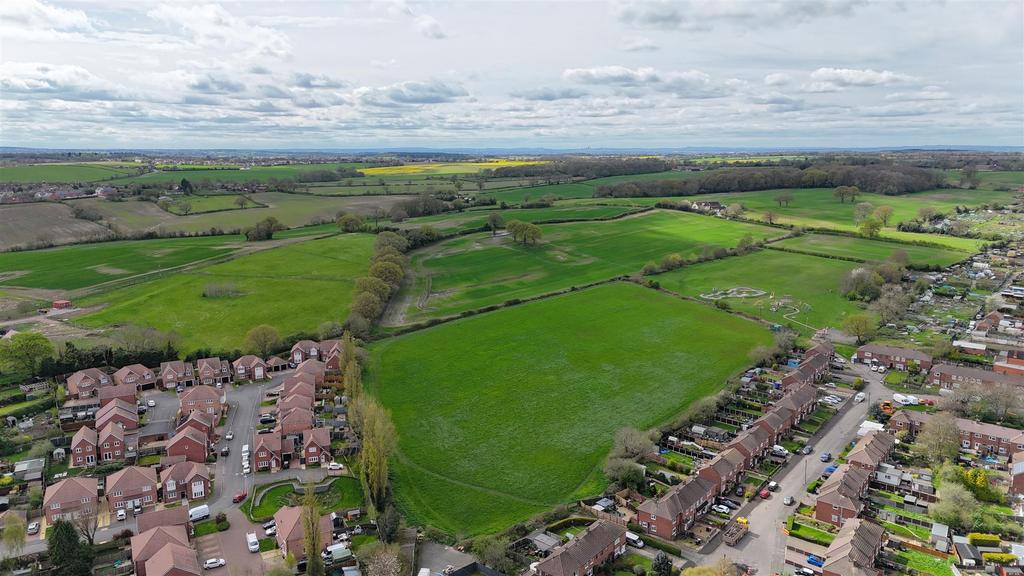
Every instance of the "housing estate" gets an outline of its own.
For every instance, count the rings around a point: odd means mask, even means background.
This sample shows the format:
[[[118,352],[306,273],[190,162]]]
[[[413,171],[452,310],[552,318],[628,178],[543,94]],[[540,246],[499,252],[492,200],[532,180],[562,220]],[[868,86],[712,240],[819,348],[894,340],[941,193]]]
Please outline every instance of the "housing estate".
[[[534,570],[537,576],[587,576],[593,574],[597,567],[626,553],[626,530],[624,526],[604,520],[598,520],[565,544],[557,548],[548,556],[536,565]]]

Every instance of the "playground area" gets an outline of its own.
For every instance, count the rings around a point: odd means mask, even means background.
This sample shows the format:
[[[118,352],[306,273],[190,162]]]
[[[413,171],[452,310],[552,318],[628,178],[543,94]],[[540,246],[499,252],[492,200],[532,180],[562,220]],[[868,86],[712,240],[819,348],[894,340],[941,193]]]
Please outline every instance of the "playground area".
[[[725,298],[754,298],[766,295],[764,290],[746,287],[735,287],[724,290],[715,289],[708,293],[704,293],[699,296],[703,299],[710,300],[719,300]]]

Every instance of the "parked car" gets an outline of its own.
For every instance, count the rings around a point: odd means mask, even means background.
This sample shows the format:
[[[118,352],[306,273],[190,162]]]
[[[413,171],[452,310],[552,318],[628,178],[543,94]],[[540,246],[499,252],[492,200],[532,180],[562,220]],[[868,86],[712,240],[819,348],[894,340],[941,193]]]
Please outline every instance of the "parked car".
[[[877,372],[879,368],[877,365],[872,364],[870,369],[871,369],[872,372]]]
[[[234,434],[233,436],[233,431],[228,431],[225,436],[225,440],[229,441],[233,440]]]
[[[328,470],[342,470],[344,469],[344,465],[339,462],[333,462],[333,461],[328,464]]]
[[[33,522],[28,525],[27,530],[27,535],[33,535],[38,534],[40,530],[40,522]]]
[[[830,452],[826,452],[822,454],[821,453],[820,460],[822,462],[828,462],[832,460],[832,456]]]
[[[271,520],[262,524],[262,529],[268,529],[277,525],[275,520]]]
[[[227,446],[223,446],[220,452],[222,456],[228,456],[230,452],[230,448]]]
[[[802,448],[801,453],[805,455],[811,454],[813,451],[813,447],[809,445],[807,445]]]
[[[147,403],[148,407],[155,407],[156,405],[156,401],[152,399],[149,399]]]
[[[740,504],[728,498],[720,497],[718,499],[718,503],[726,506],[734,510],[740,508]]]
[[[269,414],[265,414],[260,417],[259,422],[262,424],[272,424],[276,422],[276,417]]]
[[[248,495],[247,492],[242,492],[236,493],[233,497],[232,502],[235,503],[239,503],[245,500]]]
[[[786,496],[783,501],[783,504],[787,506],[794,504],[795,500],[792,496]]]
[[[812,554],[809,554],[806,559],[807,563],[813,566],[819,567],[823,567],[824,561],[822,558]]]
[[[735,489],[734,494],[741,497],[744,496],[745,492],[743,485],[737,485]]]
[[[866,398],[866,394],[863,392],[859,392],[854,396],[854,401],[858,403],[863,402]]]
[[[143,404],[140,403],[137,408],[137,413],[140,415],[146,414],[148,412],[148,408]]]
[[[271,536],[275,536],[277,532],[277,528],[276,526],[272,526],[272,527],[266,529],[265,531],[265,535],[269,537]]]
[[[768,485],[768,490],[773,492],[778,490],[779,486],[777,482],[775,481],[770,481]]]
[[[212,558],[204,561],[204,569],[212,569],[224,566],[226,565],[226,561],[222,558]]]
[[[768,489],[763,489],[759,492],[759,496],[763,499],[767,499],[770,498],[770,493]]]
[[[712,509],[714,512],[727,515],[731,513],[731,509],[728,507],[720,504],[712,506]]]
[[[273,433],[275,429],[271,428],[264,428],[266,429],[261,429],[257,431],[257,434],[266,434]]]
[[[122,521],[126,520],[126,516],[127,516],[126,510],[122,509],[118,509],[116,515],[116,517],[118,521]]]
[[[803,567],[798,567],[794,572],[794,576],[816,576],[815,572],[809,568]]]

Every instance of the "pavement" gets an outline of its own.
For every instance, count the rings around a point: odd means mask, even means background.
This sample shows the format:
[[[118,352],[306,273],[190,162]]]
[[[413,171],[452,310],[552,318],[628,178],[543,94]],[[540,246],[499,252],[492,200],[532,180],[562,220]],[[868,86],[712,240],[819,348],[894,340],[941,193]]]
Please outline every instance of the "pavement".
[[[880,376],[861,365],[854,365],[852,369],[853,374],[865,380],[865,391],[869,397],[862,403],[854,403],[851,398],[841,412],[824,425],[808,442],[815,450],[809,455],[793,455],[786,466],[772,478],[781,486],[768,500],[756,498],[741,509],[738,515],[746,515],[750,521],[750,531],[732,548],[719,541],[719,546],[705,556],[706,561],[712,561],[722,557],[757,568],[760,574],[781,573],[785,567],[786,535],[783,531],[785,518],[794,512],[796,505],[788,506],[782,505],[786,496],[792,496],[797,503],[803,500],[812,501],[806,491],[806,485],[819,476],[828,464],[820,461],[821,452],[830,452],[836,456],[855,438],[859,426],[866,418],[869,406],[883,399],[891,399],[893,393],[882,385]]]

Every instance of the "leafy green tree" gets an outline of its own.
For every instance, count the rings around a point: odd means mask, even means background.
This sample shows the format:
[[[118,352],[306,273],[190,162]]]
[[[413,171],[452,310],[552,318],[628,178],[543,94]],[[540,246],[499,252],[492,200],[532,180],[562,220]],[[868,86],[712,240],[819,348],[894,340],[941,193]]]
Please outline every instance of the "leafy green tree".
[[[337,226],[347,233],[357,232],[362,230],[365,224],[364,218],[356,214],[346,214],[337,219]]]
[[[888,226],[889,223],[893,214],[894,210],[891,206],[879,206],[874,212],[873,217],[881,221],[884,226]]]
[[[282,341],[277,329],[272,326],[264,324],[254,327],[247,332],[245,339],[245,344],[247,349],[262,358],[265,358],[282,345]]]
[[[385,506],[383,511],[378,518],[378,533],[382,541],[386,543],[390,543],[395,541],[397,536],[400,523],[400,518],[398,512],[390,501]]]
[[[92,571],[93,551],[91,547],[82,543],[74,526],[66,521],[58,520],[52,526],[47,538],[48,555],[57,573],[63,576],[90,576]]]
[[[842,326],[844,331],[857,338],[858,343],[864,343],[874,334],[875,328],[875,323],[872,317],[866,314],[861,313],[859,314],[853,314],[844,319]]]
[[[20,556],[22,549],[24,548],[26,536],[26,526],[24,521],[18,516],[14,514],[10,514],[6,520],[6,524],[3,530],[2,539],[10,557],[15,557]]]
[[[304,531],[304,549],[307,563],[306,572],[307,576],[325,576],[326,571],[323,560],[320,554],[322,546],[320,527],[321,516],[319,510],[319,505],[312,483],[306,485],[302,501],[302,519]]]
[[[14,369],[34,376],[43,359],[53,356],[54,352],[53,344],[43,335],[35,332],[19,332],[10,338],[0,340],[0,362],[9,365]]]
[[[671,576],[672,568],[672,563],[668,556],[663,552],[658,552],[658,553],[652,562],[652,571],[655,576]]]
[[[496,234],[497,230],[501,229],[504,225],[504,218],[500,212],[493,211],[489,214],[487,224],[488,228],[492,231],[492,237]]]
[[[878,236],[882,228],[882,222],[872,217],[864,220],[860,223],[860,231],[863,236],[870,238],[874,238]]]
[[[188,179],[182,178],[179,185],[179,189],[183,194],[188,195],[194,194],[195,190],[192,184]]]

